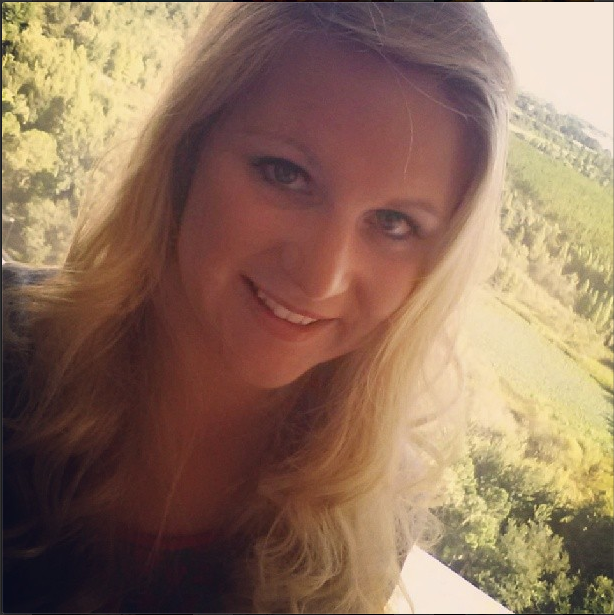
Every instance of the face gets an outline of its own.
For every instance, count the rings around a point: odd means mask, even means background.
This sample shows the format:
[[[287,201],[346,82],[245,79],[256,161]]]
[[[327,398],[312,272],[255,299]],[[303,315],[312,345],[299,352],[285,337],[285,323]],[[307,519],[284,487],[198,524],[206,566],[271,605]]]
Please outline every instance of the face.
[[[315,365],[354,351],[406,301],[420,277],[428,272],[455,207],[462,198],[468,179],[466,136],[459,118],[445,106],[445,98],[430,77],[416,73],[400,74],[373,56],[320,42],[287,56],[210,132],[201,151],[181,221],[176,251],[174,301],[183,326],[190,329],[193,342],[241,380],[265,390],[289,384]]]

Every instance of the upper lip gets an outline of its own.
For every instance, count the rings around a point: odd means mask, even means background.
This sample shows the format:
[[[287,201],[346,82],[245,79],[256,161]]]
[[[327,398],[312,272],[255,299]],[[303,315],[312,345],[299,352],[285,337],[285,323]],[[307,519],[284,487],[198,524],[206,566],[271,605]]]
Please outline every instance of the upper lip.
[[[284,307],[288,310],[298,315],[317,320],[331,320],[331,318],[317,313],[296,308],[287,302],[279,298],[273,293],[272,293],[267,289],[248,278],[246,278],[250,285],[254,288],[261,291],[277,303]]]

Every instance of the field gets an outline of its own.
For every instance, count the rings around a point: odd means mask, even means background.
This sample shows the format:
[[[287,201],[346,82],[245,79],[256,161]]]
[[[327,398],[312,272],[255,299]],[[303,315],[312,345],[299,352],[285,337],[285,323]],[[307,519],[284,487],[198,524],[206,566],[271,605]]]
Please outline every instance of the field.
[[[479,294],[473,309],[468,312],[466,335],[476,355],[493,368],[506,385],[509,397],[519,397],[534,405],[536,409],[547,407],[554,411],[558,420],[582,431],[590,429],[594,436],[606,441],[608,420],[612,413],[612,396],[596,383],[587,371],[555,345],[538,332],[536,327],[505,305],[491,292],[484,291]]]
[[[605,254],[612,254],[614,238],[612,231],[614,223],[614,208],[612,204],[612,186],[604,187],[582,175],[559,160],[555,160],[543,154],[516,134],[512,134],[508,164],[509,171],[516,184],[525,189],[535,202],[538,210],[552,220],[556,220],[568,236],[593,245]]]
[[[543,324],[531,320],[531,310],[524,308],[522,316],[505,304],[510,300],[489,288],[480,292],[468,312],[462,340],[467,371],[467,406],[469,423],[466,451],[450,473],[447,496],[438,514],[444,525],[444,537],[430,553],[515,613],[612,613],[613,509],[612,394],[597,382],[593,375],[561,348],[561,341],[554,334],[542,335]]]

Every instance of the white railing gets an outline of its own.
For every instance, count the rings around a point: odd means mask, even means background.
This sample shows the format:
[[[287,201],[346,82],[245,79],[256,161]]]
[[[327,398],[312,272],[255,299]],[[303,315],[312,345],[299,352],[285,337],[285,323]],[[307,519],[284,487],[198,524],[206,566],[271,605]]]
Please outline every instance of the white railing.
[[[413,604],[413,612],[398,588],[394,593],[389,604],[393,612],[401,614],[407,613],[426,614],[506,614],[513,613],[421,549],[415,547],[408,555],[402,570],[402,577]]]

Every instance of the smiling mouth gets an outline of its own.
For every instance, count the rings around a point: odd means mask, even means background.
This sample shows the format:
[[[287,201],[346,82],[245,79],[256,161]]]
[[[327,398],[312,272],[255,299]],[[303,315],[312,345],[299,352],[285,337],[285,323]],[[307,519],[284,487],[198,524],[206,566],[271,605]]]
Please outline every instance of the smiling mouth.
[[[304,314],[295,312],[280,304],[250,280],[246,279],[252,291],[262,305],[278,318],[292,324],[306,327],[311,324],[319,321],[322,319],[313,318]]]

